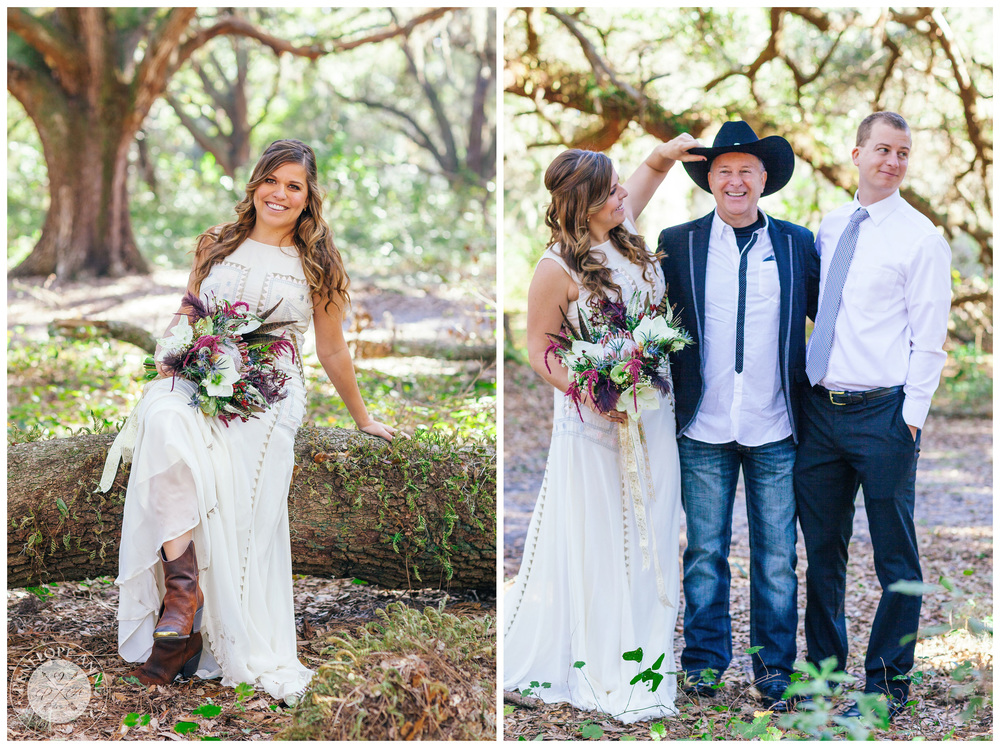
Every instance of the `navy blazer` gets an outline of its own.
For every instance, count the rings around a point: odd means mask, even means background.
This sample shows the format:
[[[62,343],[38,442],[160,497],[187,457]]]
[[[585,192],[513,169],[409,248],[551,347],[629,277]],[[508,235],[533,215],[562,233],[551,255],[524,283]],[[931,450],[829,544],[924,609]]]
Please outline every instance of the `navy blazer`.
[[[668,298],[695,344],[672,354],[671,362],[676,404],[678,435],[682,435],[694,420],[703,397],[704,345],[705,296],[708,248],[715,210],[702,218],[663,230],[659,236],[658,251],[664,255],[661,262],[668,288]],[[780,375],[793,437],[797,443],[797,424],[799,395],[805,381],[805,317],[815,318],[819,284],[820,262],[812,233],[807,228],[768,217],[768,232],[779,271],[780,294],[779,351]]]

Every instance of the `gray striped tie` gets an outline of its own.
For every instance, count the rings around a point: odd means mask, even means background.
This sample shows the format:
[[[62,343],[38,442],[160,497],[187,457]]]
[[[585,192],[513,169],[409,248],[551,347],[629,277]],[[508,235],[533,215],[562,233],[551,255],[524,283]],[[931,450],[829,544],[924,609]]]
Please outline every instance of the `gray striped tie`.
[[[828,271],[823,296],[823,300],[815,321],[815,326],[809,342],[806,371],[810,384],[814,385],[823,379],[827,371],[832,345],[835,324],[840,308],[844,283],[858,240],[861,222],[869,217],[867,210],[862,207],[853,213],[847,226],[840,238]]]

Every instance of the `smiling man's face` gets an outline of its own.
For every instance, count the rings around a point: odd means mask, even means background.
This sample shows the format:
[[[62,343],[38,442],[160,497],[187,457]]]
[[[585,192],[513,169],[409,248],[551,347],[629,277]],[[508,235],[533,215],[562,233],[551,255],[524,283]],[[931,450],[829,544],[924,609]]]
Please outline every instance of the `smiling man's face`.
[[[720,155],[713,160],[708,176],[709,186],[716,200],[719,216],[729,225],[737,228],[747,226],[757,221],[757,203],[766,183],[766,172],[759,158],[749,154],[734,152]]]

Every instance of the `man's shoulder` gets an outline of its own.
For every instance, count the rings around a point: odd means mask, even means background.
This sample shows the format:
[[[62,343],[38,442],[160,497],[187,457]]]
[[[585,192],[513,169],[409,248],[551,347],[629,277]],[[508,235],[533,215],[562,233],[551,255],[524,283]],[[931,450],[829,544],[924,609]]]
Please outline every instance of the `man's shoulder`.
[[[823,217],[820,224],[820,231],[822,231],[825,225],[831,221],[838,221],[843,220],[848,217],[853,213],[857,206],[855,202],[851,201],[843,204],[826,213]]]
[[[675,226],[669,226],[661,231],[658,243],[660,251],[674,247],[687,246],[689,234],[693,231],[710,231],[712,227],[712,218],[716,211],[713,211],[706,216],[702,216],[686,223],[680,223]]]
[[[900,196],[899,203],[897,208],[910,226],[915,230],[922,234],[939,233],[937,228],[931,220],[917,209],[908,201]]]
[[[791,222],[778,219],[768,215],[768,220],[774,225],[777,231],[784,233],[790,234],[798,238],[812,240],[812,234],[811,230],[803,226]]]
[[[659,235],[661,241],[676,241],[686,236],[692,231],[704,230],[711,228],[714,211],[705,216],[680,224],[663,229]]]

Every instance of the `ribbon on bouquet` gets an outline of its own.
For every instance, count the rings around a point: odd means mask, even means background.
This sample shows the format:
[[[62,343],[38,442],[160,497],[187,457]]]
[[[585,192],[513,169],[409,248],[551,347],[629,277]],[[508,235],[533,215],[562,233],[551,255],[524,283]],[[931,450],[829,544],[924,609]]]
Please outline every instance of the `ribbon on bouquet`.
[[[659,600],[666,607],[675,607],[668,598],[656,548],[655,534],[652,526],[649,524],[647,506],[653,502],[654,491],[647,445],[641,419],[629,417],[625,423],[619,424],[619,456],[624,486],[631,500],[639,536],[639,541],[642,558],[643,570],[649,569],[651,556],[654,569]]]

